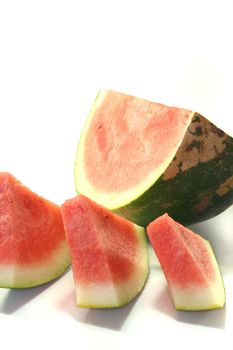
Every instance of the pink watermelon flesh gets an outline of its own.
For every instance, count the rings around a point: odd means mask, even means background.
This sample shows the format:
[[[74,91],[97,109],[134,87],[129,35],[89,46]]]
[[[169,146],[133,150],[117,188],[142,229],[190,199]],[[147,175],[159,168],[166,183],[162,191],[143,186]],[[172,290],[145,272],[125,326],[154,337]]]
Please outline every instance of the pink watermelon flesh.
[[[30,287],[44,283],[56,277],[68,267],[70,261],[60,209],[58,206],[38,196],[23,185],[9,173],[0,173],[0,286],[18,288]]]
[[[176,222],[166,214],[165,214],[148,225],[147,232],[153,247],[160,263],[169,285],[174,303],[177,309],[193,310],[200,309],[208,309],[220,307],[224,306],[225,298],[224,288],[221,275],[215,258],[209,243],[200,236]]]
[[[90,183],[95,185],[96,190],[111,192],[119,192],[130,189],[144,181],[148,174],[159,168],[170,155],[179,145],[190,122],[191,112],[187,110],[173,107],[169,107],[123,94],[110,91],[106,91],[104,101],[96,110],[85,138],[84,151],[84,166],[87,179]]]
[[[66,201],[62,206],[62,215],[68,242],[71,252],[73,273],[77,291],[77,305],[84,307],[117,307],[128,302],[139,293],[145,282],[148,268],[147,255],[147,250],[144,229],[139,227],[91,201],[86,197],[81,195]],[[120,288],[126,289],[128,283],[128,290],[123,294]],[[106,295],[104,300],[103,294],[107,291]]]

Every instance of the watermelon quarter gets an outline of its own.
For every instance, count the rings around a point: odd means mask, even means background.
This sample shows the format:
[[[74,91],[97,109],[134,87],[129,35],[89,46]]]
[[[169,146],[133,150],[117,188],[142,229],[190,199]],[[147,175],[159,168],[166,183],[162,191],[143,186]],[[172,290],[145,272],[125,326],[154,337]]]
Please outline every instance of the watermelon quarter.
[[[103,308],[119,307],[131,301],[142,289],[145,283],[148,272],[148,256],[145,229],[137,226],[124,218],[118,216],[84,196],[80,195],[72,199],[67,200],[62,206],[62,215],[68,242],[71,253],[73,274],[76,287],[76,304],[80,307]]]
[[[0,287],[13,288],[24,288],[38,286],[54,279],[63,273],[70,266],[70,256],[66,240],[60,209],[58,206],[32,192],[10,174],[8,173],[0,173]]]
[[[152,245],[160,263],[168,283],[172,298],[176,309],[181,310],[204,310],[220,308],[224,306],[225,302],[225,292],[222,277],[215,257],[209,242],[200,236],[176,222],[166,214],[165,214],[148,225],[147,231]]]
[[[113,91],[101,90],[94,103],[83,129],[77,150],[75,165],[75,177],[77,192],[87,196],[96,202],[142,226],[146,226],[155,218],[167,212],[176,220],[185,224],[195,223],[212,217],[220,213],[233,203],[233,139],[205,118],[199,114],[182,108],[170,107]]]

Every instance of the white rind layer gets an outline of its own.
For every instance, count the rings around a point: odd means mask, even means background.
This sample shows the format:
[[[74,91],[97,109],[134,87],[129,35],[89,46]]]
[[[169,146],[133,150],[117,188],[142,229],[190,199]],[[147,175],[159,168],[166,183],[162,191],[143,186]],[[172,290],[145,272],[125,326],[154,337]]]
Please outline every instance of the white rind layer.
[[[210,256],[211,261],[214,266],[215,274],[215,278],[212,280],[207,280],[206,286],[198,286],[193,284],[185,288],[180,286],[176,285],[169,284],[172,297],[175,306],[177,310],[185,310],[189,311],[200,310],[206,310],[220,308],[224,307],[225,301],[225,290],[220,270],[214,254],[210,245],[209,242],[203,239],[205,243]]]
[[[63,273],[70,265],[70,254],[67,245],[66,241],[62,241],[59,247],[49,256],[47,260],[36,264],[31,264],[24,266],[9,264],[0,264],[0,287],[5,288],[26,288],[38,286],[46,283],[53,280]]]
[[[174,149],[170,154],[170,156],[163,160],[162,166],[158,167],[145,178],[144,178],[142,182],[135,186],[130,189],[127,189],[121,192],[110,192],[98,191],[88,180],[85,172],[85,168],[84,164],[85,162],[84,156],[85,138],[96,110],[101,104],[104,101],[105,95],[108,91],[103,89],[102,88],[97,96],[94,104],[84,125],[83,129],[77,149],[76,155],[75,166],[75,179],[77,192],[87,196],[88,197],[111,210],[117,209],[124,206],[128,204],[139,197],[154,184],[157,180],[164,172],[174,157],[182,141],[184,136],[187,129],[188,128],[184,128],[182,137],[180,138],[180,142]],[[190,123],[194,113],[190,113],[189,118],[187,121],[187,127]]]
[[[112,284],[105,284],[107,283],[98,284],[90,283],[86,285],[80,285],[77,281],[76,286],[76,304],[78,307],[97,308],[102,308],[113,307],[118,305],[118,301],[117,292],[115,288]]]
[[[133,271],[131,277],[123,282],[115,283],[117,282],[110,281],[106,283],[87,283],[83,285],[77,281],[75,281],[76,285],[76,302],[77,306],[81,307],[98,308],[110,308],[119,307],[124,305],[128,303],[136,297],[142,289],[146,281],[148,273],[148,250],[145,232],[145,229],[134,224],[136,234],[138,238],[137,256],[137,260]]]

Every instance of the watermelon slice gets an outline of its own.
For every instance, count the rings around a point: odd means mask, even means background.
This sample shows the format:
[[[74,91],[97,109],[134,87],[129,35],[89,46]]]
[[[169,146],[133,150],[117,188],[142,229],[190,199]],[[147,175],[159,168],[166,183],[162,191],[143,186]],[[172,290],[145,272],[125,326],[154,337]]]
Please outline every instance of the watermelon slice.
[[[204,239],[200,236],[176,222],[166,214],[165,214],[148,225],[147,232],[151,242],[168,282],[172,298],[176,309],[181,310],[205,310],[218,308],[222,308],[225,303],[225,292],[223,282],[219,268],[213,252],[209,242]]]
[[[13,288],[24,288],[38,286],[54,279],[63,273],[70,266],[70,256],[65,236],[63,224],[60,209],[58,206],[40,197],[24,186],[9,173],[0,173],[0,287]]]
[[[103,207],[96,204],[86,197],[81,195],[67,201],[61,206],[64,225],[71,254],[74,279],[76,286],[76,302],[78,307],[104,308],[119,307],[131,301],[140,292],[144,285],[148,274],[148,256],[145,229],[137,226],[127,220],[116,215]]]
[[[155,218],[167,212],[177,221],[187,224],[198,222],[217,215],[233,203],[233,139],[199,114],[180,108],[170,107],[112,91],[101,90],[96,99],[83,129],[77,151],[75,166],[75,177],[77,192],[87,196],[96,202],[120,214],[142,226],[146,226]]]

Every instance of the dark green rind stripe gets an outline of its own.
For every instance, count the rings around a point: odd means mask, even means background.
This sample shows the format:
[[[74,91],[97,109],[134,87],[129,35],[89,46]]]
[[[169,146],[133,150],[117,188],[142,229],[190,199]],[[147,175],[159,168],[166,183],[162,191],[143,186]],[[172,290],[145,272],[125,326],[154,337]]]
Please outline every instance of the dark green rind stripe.
[[[183,172],[179,173],[174,177],[168,180],[164,181],[161,176],[151,188],[145,192],[142,196],[116,211],[119,214],[131,220],[141,226],[146,226],[157,217],[166,212],[177,221],[186,225],[193,224],[213,217],[219,214],[230,206],[233,202],[233,188],[228,188],[227,192],[221,195],[219,193],[219,189],[222,184],[233,175],[233,139],[229,136],[226,141],[226,146],[224,152],[218,155],[213,159],[207,162],[200,163],[196,166]]]

